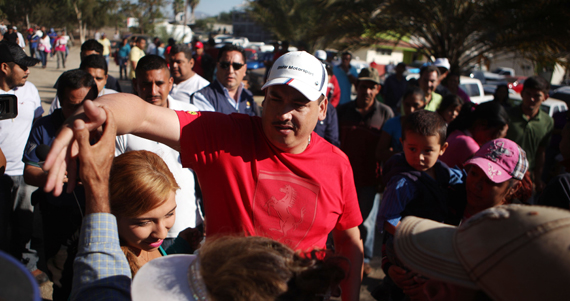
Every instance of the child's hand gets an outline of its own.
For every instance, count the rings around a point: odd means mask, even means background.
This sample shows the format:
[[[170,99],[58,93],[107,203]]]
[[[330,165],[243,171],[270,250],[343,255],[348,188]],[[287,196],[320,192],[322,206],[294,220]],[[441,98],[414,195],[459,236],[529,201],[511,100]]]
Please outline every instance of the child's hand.
[[[403,290],[405,290],[409,288],[415,284],[416,283],[414,279],[415,273],[406,270],[402,268],[395,265],[393,265],[389,267],[388,273],[389,275],[397,286]]]

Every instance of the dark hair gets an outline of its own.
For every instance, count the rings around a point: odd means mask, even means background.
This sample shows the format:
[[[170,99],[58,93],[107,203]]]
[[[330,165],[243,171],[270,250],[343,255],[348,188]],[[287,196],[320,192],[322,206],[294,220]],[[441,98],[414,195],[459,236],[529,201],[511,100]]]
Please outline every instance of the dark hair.
[[[100,54],[104,53],[103,52],[103,45],[96,40],[94,39],[88,39],[90,40],[86,40],[81,46],[81,52],[91,51],[95,51]]]
[[[397,64],[396,67],[396,68],[401,67],[406,68],[406,64],[402,62],[401,62]]]
[[[494,128],[498,131],[502,130],[505,125],[509,124],[510,120],[507,110],[500,104],[493,101],[489,101],[475,106],[471,103],[465,103],[457,118],[449,125],[448,132],[451,133],[456,130],[464,131],[469,129],[475,125],[482,125],[488,128]]]
[[[191,48],[184,44],[176,44],[171,47],[171,49],[169,55],[174,55],[178,53],[183,52],[187,60],[191,60],[192,58],[192,52]]]
[[[136,43],[140,42],[140,41],[145,40],[145,42],[147,41],[143,38],[145,37],[140,36],[136,38]]]
[[[441,103],[438,109],[437,110],[438,113],[441,113],[451,107],[463,106],[464,102],[463,101],[459,96],[453,94],[449,94],[444,97],[443,98]]]
[[[425,98],[425,95],[423,90],[417,86],[409,86],[405,91],[402,98],[402,101],[411,95],[421,95],[422,100],[426,99]]]
[[[246,55],[245,50],[243,47],[231,44],[227,44],[229,45],[226,45],[220,49],[217,60],[219,62],[220,60],[223,56],[225,52],[236,51],[240,52],[242,55],[242,57],[245,64],[246,60]]]
[[[344,55],[349,55],[351,58],[352,60],[352,53],[348,51],[344,51],[343,53],[342,51],[341,57],[346,56]]]
[[[142,74],[142,73],[147,71],[154,70],[166,69],[170,76],[170,72],[167,63],[165,59],[157,55],[146,55],[139,60],[137,65],[135,72],[138,79]]]
[[[88,73],[80,69],[74,69],[65,72],[59,77],[58,81],[57,92],[56,91],[57,96],[60,100],[64,99],[63,95],[64,96],[68,88],[73,90],[83,88],[85,87],[93,89],[97,92],[97,86],[95,81],[93,77]]]
[[[544,94],[548,95],[550,87],[550,84],[543,78],[539,76],[531,76],[533,77],[529,77],[524,81],[523,90],[528,89],[534,89],[542,91]]]
[[[342,268],[350,265],[346,258],[338,256],[322,256],[325,251],[314,251],[310,253],[301,254],[297,253],[287,246],[269,238],[252,236],[248,237],[239,237],[225,236],[217,238],[211,238],[200,248],[200,273],[209,294],[216,300],[252,301],[273,300],[283,301],[288,300],[322,300],[329,289],[337,286],[345,277],[347,272]]]
[[[84,58],[81,62],[79,69],[86,71],[87,68],[103,69],[105,73],[106,76],[108,72],[108,67],[105,59],[102,55],[98,54],[93,54]]]
[[[429,65],[421,67],[420,72],[420,78],[424,73],[428,72],[427,73],[437,72],[437,76],[439,77],[441,75],[439,70],[436,66],[432,65]]]
[[[406,138],[406,132],[409,131],[416,133],[423,136],[439,136],[439,141],[440,145],[444,145],[446,138],[447,126],[445,122],[441,116],[437,113],[425,110],[418,110],[407,116],[402,126],[402,140],[404,141]]]

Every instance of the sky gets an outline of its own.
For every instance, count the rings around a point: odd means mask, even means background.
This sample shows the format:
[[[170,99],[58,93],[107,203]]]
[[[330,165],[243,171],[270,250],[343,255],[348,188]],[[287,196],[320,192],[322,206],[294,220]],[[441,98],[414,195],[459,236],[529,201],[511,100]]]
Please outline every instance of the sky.
[[[229,12],[235,7],[245,2],[244,0],[201,0],[197,7],[196,6],[196,10],[207,14],[213,16],[217,15],[221,12]]]

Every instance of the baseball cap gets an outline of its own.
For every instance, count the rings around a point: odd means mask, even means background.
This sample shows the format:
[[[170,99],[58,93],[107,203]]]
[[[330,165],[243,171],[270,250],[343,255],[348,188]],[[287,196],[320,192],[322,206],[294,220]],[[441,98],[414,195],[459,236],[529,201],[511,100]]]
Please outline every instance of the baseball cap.
[[[321,95],[326,95],[328,80],[327,73],[324,66],[320,61],[310,54],[304,51],[296,51],[284,54],[275,61],[271,69],[267,82],[263,85],[262,90],[275,85],[287,85],[293,87],[311,101],[317,101]]]
[[[30,67],[35,65],[40,62],[40,60],[27,56],[26,54],[18,44],[6,41],[0,41],[0,63],[9,62],[13,62],[19,65],[26,66]]]
[[[132,301],[138,301],[175,300],[173,301],[192,300],[207,300],[207,290],[199,272],[200,268],[199,261],[195,255],[180,254],[176,254],[154,259],[147,263],[138,271],[133,280],[131,289]]]
[[[483,291],[494,300],[570,300],[570,292],[567,288],[570,278],[570,211],[551,207],[516,205],[504,205],[487,209],[469,218],[458,227],[412,216],[406,217],[397,228],[395,236],[395,250],[399,259],[411,270],[429,278],[460,286]]]
[[[366,67],[368,68],[363,68],[358,76],[358,80],[361,81],[367,81],[365,80],[376,82],[374,83],[380,84],[380,77],[378,72],[376,68]]]
[[[323,50],[316,50],[315,54],[314,55],[316,58],[322,61],[325,61],[327,58],[327,53]]]
[[[512,178],[522,180],[528,168],[529,164],[524,150],[514,142],[508,139],[500,138],[485,143],[473,156],[473,157],[465,162],[463,166],[471,165],[475,165],[482,169],[490,180],[496,183],[501,183]]]
[[[448,69],[446,70],[450,70],[450,64],[447,58],[437,58],[434,63],[433,65],[437,67],[442,67]]]
[[[36,281],[32,275],[20,261],[13,257],[11,255],[0,250],[0,265],[3,269],[0,269],[0,280],[2,284],[2,288],[0,291],[0,300],[31,300],[38,301],[42,300],[40,294],[40,290]]]
[[[204,47],[203,43],[201,41],[197,41],[195,44],[195,48],[197,49],[202,48]]]

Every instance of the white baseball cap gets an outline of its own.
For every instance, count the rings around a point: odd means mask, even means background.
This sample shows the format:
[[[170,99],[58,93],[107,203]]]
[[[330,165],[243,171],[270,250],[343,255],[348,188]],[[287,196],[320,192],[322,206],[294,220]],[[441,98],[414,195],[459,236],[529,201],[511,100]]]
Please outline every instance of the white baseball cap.
[[[327,73],[324,65],[316,58],[310,54],[304,51],[297,51],[295,52],[289,52],[281,56],[274,62],[267,81],[261,90],[263,90],[270,86],[279,85],[288,85],[294,88],[300,92],[311,101],[315,101],[319,99],[321,95],[326,95],[328,80]]]
[[[327,58],[327,53],[323,50],[316,50],[315,54],[314,55],[316,58],[322,61],[325,61]]]
[[[450,66],[451,67],[448,59],[446,58],[437,58],[434,63],[435,66],[438,67],[442,67],[448,69],[446,70],[450,70]]]

